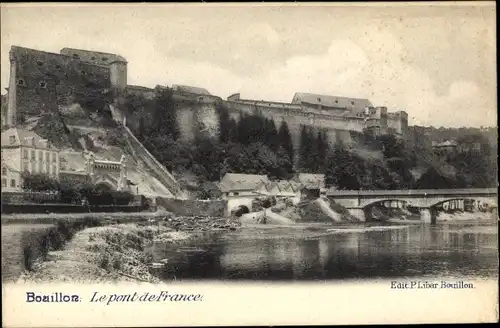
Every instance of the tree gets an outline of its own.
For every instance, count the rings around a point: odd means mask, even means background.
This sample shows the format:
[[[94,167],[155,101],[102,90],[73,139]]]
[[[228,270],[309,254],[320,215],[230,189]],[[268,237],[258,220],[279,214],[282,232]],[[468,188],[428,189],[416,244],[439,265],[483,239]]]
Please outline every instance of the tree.
[[[299,154],[299,159],[298,166],[302,172],[309,172],[310,170],[312,142],[311,134],[307,126],[303,125],[301,127],[300,141]]]
[[[177,114],[172,97],[172,91],[169,87],[168,89],[157,89],[155,97],[155,107],[153,117],[154,121],[151,127],[151,131],[148,135],[155,134],[166,134],[170,136],[173,140],[177,140],[180,136],[180,132],[177,121]]]
[[[23,190],[39,192],[42,191],[55,191],[59,189],[59,182],[55,179],[46,174],[40,173],[36,173],[22,172],[21,177],[23,182],[22,187]]]
[[[278,133],[279,146],[283,148],[286,152],[287,153],[289,158],[292,162],[293,165],[294,153],[293,144],[290,132],[287,123],[283,120],[280,125]]]
[[[143,116],[140,116],[139,121],[139,123],[137,131],[137,137],[139,140],[143,139],[143,138],[145,131],[144,120]]]
[[[232,127],[231,125],[232,121],[231,119],[227,108],[221,104],[217,104],[216,107],[218,113],[219,119],[219,140],[224,143],[231,141],[231,131]]]
[[[238,141],[244,145],[248,145],[252,143],[261,142],[265,142],[266,134],[266,125],[265,120],[262,116],[258,115],[246,115],[241,117],[240,121],[238,123]]]
[[[293,160],[285,149],[284,147],[279,147],[279,148],[276,154],[277,162],[277,169],[274,173],[273,175],[280,179],[288,179],[293,172]]]
[[[325,172],[326,178],[326,184],[330,186],[334,186],[339,189],[356,190],[360,189],[361,185],[359,179],[363,170],[361,161],[359,161],[357,157],[353,157],[348,151],[340,147],[336,147],[328,156],[328,165]]]
[[[278,133],[274,120],[265,118],[265,139],[263,140],[270,148],[273,152],[277,151],[280,145],[280,143],[278,137]]]
[[[326,132],[322,131],[318,131],[317,135],[317,139],[316,143],[318,160],[316,168],[318,172],[322,172],[325,170],[326,164],[327,155],[329,151],[329,146],[327,137]]]
[[[415,187],[418,189],[445,189],[460,188],[461,183],[458,179],[449,177],[442,175],[435,167],[431,167],[420,177],[416,183]]]
[[[382,151],[385,158],[402,157],[404,156],[404,145],[402,141],[398,139],[393,135],[391,134],[387,134],[389,135],[382,135],[379,139],[382,145]]]

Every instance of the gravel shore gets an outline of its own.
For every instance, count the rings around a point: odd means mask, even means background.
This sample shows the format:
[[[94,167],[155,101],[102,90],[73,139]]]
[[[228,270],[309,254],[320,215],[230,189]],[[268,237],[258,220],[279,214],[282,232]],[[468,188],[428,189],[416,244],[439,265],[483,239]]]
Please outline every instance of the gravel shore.
[[[170,215],[160,218],[152,218],[143,222],[86,228],[76,233],[70,241],[60,250],[50,250],[44,260],[38,260],[34,263],[31,271],[25,271],[18,280],[18,282],[67,282],[90,283],[121,282],[125,281],[156,283],[160,281],[148,271],[152,261],[152,255],[145,251],[148,245],[153,242],[175,243],[179,244],[196,237],[197,232],[225,230],[229,231],[238,229],[240,225],[239,221],[225,218],[205,217],[175,217]]]

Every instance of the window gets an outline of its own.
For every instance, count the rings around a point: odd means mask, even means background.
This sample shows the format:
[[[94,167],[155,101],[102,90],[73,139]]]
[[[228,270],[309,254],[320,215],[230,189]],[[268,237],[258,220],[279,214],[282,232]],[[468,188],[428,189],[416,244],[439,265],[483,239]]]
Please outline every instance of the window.
[[[354,105],[354,101],[351,101],[351,105]]]
[[[47,87],[47,83],[44,81],[40,81],[39,83],[39,87],[43,89],[46,89]]]
[[[92,55],[91,60],[95,60],[96,58],[97,57],[93,56]]]
[[[61,70],[61,65],[57,64],[56,66],[55,64],[55,68],[59,70]]]
[[[45,158],[46,162],[49,162],[50,160],[50,153],[48,152],[45,153]]]
[[[16,141],[16,137],[14,136],[9,136],[9,140],[10,144],[14,144]]]
[[[50,163],[48,162],[46,162],[45,173],[49,174],[50,172]]]
[[[39,60],[37,62],[38,67],[39,66],[43,66],[44,64],[44,62]]]
[[[102,60],[103,61],[108,61],[108,58],[107,57],[103,57]]]
[[[31,153],[31,158],[32,160],[36,160],[36,154],[34,150],[32,150]]]
[[[23,162],[23,170],[27,172],[28,170],[29,172],[28,163],[28,162]]]
[[[38,173],[42,173],[43,171],[43,164],[40,160],[38,167]]]
[[[38,160],[41,162],[43,159],[43,155],[42,151],[39,150],[38,153]]]
[[[31,140],[31,145],[34,146],[36,145],[35,139],[33,137]]]
[[[18,78],[17,85],[20,86],[26,86],[26,83],[24,79],[20,78],[19,80]]]
[[[6,167],[2,167],[2,175],[7,175],[7,168]]]
[[[23,153],[23,157],[24,159],[28,159],[28,150],[26,149],[24,149]]]
[[[335,100],[335,103],[338,103],[338,100]]]
[[[54,164],[57,160],[56,159],[56,153],[52,153],[52,161]]]
[[[239,192],[234,192],[234,194],[233,192],[234,196],[238,196],[239,194]]]
[[[6,179],[2,179],[2,187],[7,187],[7,180]]]
[[[56,175],[56,167],[54,164],[52,167],[52,174]]]
[[[11,187],[16,187],[16,180],[15,179],[11,179]]]
[[[73,54],[73,58],[78,59],[80,58],[78,54]]]
[[[317,100],[319,102],[321,102],[321,98],[318,97]]]

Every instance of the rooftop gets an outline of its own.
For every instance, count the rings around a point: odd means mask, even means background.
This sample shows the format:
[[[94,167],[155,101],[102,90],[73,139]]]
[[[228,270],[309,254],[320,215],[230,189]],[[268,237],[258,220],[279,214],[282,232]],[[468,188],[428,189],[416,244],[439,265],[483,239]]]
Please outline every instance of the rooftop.
[[[173,84],[172,87],[173,90],[183,92],[196,94],[201,95],[211,95],[206,89],[198,87],[182,85]]]
[[[41,148],[51,148],[49,143],[39,135],[32,131],[14,127],[8,129],[1,134],[1,143],[2,147],[17,147],[23,145],[28,145],[26,139],[32,139],[34,143],[29,145],[32,145]]]
[[[260,185],[269,183],[270,181],[266,175],[239,174],[227,173],[220,182],[219,187],[222,192],[235,191],[249,191],[257,189]]]
[[[298,182],[305,188],[310,189],[325,188],[325,175],[323,174],[300,173],[299,173],[294,176],[294,180]]]
[[[294,104],[307,104],[316,106],[321,105],[326,107],[330,107],[350,109],[354,109],[357,111],[363,111],[367,107],[373,107],[372,103],[368,99],[333,96],[308,93],[301,93],[299,92],[294,95],[292,102]]]
[[[125,58],[117,54],[108,53],[104,52],[89,50],[70,48],[64,47],[66,48],[61,49],[60,53],[64,55],[70,55],[67,53],[75,52],[83,54],[83,53],[91,55],[91,54],[99,56],[105,56],[109,58],[109,61],[105,62],[108,64],[118,61],[123,62],[127,62]]]

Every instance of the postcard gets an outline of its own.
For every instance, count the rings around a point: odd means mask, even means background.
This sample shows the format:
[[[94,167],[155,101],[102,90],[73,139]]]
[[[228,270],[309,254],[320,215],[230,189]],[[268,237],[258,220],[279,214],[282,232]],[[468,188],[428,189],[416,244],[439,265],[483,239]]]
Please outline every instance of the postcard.
[[[494,2],[377,3],[134,3],[1,4],[2,311],[5,327],[253,326],[448,323],[498,322],[498,207],[496,57],[496,6]]]

